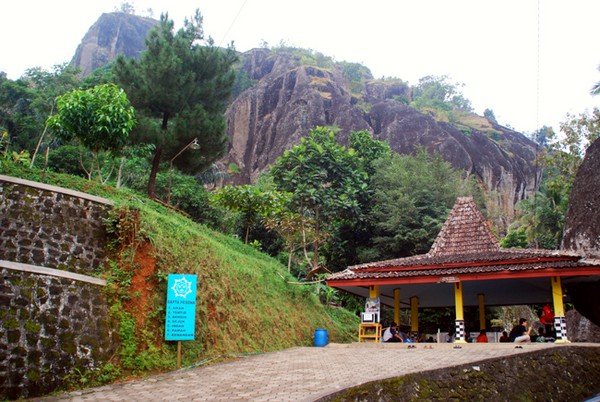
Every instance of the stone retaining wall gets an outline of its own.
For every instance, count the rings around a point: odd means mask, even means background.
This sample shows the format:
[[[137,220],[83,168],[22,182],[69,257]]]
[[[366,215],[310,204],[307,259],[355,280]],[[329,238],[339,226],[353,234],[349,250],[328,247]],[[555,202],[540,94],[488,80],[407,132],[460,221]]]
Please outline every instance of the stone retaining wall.
[[[67,270],[84,274],[91,274],[103,266],[106,258],[106,234],[102,218],[106,216],[106,208],[110,201],[69,190],[0,175],[0,260],[4,260],[40,266]]]
[[[549,401],[560,402],[583,401],[600,393],[600,346],[572,346],[540,350],[448,368],[412,374],[401,377],[371,382],[321,398],[318,402],[351,401],[369,402],[394,401],[508,401]]]
[[[103,291],[105,281],[89,275],[102,271],[106,261],[106,233],[103,222],[110,204],[107,200],[61,188],[0,176],[0,325],[0,399],[28,398],[46,394],[62,386],[69,376],[74,377],[109,360],[118,346],[115,328],[109,317],[107,301]]]

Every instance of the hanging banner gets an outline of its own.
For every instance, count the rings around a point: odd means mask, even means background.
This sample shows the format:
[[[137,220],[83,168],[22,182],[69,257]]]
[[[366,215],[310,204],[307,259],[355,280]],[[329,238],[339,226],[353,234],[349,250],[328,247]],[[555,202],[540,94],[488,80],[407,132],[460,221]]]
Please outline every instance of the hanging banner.
[[[197,276],[190,274],[168,274],[168,280],[166,310],[165,340],[171,341],[194,340],[195,330],[196,304],[196,292]]]

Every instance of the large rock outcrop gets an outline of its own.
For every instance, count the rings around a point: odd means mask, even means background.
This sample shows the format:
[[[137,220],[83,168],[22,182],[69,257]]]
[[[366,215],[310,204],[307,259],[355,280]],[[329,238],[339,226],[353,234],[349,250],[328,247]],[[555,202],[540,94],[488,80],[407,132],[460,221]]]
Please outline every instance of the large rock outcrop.
[[[600,139],[598,139],[586,150],[586,155],[576,175],[572,191],[568,210],[565,219],[565,226],[561,249],[578,251],[590,257],[600,258],[600,174]]]
[[[565,226],[561,249],[576,251],[591,259],[596,259],[600,265],[600,174],[600,139],[598,139],[587,149],[585,158],[578,170],[574,182],[568,210],[565,216]],[[566,288],[571,297],[576,308],[580,313],[595,324],[600,326],[600,305],[597,300],[600,292],[600,280],[576,283],[567,283]]]
[[[150,29],[159,23],[157,20],[120,12],[103,13],[87,32],[77,49],[71,63],[80,68],[82,76],[87,76],[94,70],[107,64],[121,54],[127,57],[138,57],[145,46],[145,39]]]
[[[378,139],[388,141],[393,150],[400,153],[413,153],[418,145],[437,152],[456,167],[476,176],[489,196],[488,205],[499,219],[497,223],[509,223],[514,213],[514,205],[534,189],[539,173],[534,164],[536,149],[534,143],[521,134],[471,113],[457,114],[440,118],[433,112],[423,113],[407,106],[411,96],[411,86],[398,79],[374,80],[368,68],[358,64],[334,62],[325,56],[298,49],[281,48],[277,49],[254,49],[239,55],[242,62],[238,70],[238,93],[232,99],[227,113],[230,142],[229,152],[219,163],[237,165],[241,173],[232,176],[230,181],[235,184],[253,183],[285,150],[290,148],[316,126],[336,126],[341,128],[340,138],[343,143],[351,131],[368,130]],[[83,76],[113,60],[120,54],[136,58],[144,48],[144,41],[148,31],[159,21],[123,13],[107,13],[102,15],[85,36],[73,59],[73,63],[81,68]]]
[[[356,80],[351,82],[345,77],[343,64],[337,63],[324,67],[304,62],[293,52],[254,49],[242,55],[243,64],[239,72],[255,84],[234,98],[227,112],[231,142],[229,151],[223,162],[227,164],[235,163],[240,168],[240,174],[233,176],[232,181],[237,184],[251,183],[285,151],[294,145],[315,126],[337,126],[341,128],[340,137],[343,143],[351,131],[367,130],[373,133],[374,138],[387,141],[395,152],[413,153],[418,145],[437,152],[456,167],[477,176],[488,194],[494,194],[489,205],[510,221],[513,215],[515,203],[523,198],[534,189],[536,181],[535,144],[523,135],[473,114],[457,114],[459,121],[445,122],[430,114],[420,112],[406,105],[406,100],[410,95],[410,88],[399,80],[372,80],[366,73],[357,89]]]

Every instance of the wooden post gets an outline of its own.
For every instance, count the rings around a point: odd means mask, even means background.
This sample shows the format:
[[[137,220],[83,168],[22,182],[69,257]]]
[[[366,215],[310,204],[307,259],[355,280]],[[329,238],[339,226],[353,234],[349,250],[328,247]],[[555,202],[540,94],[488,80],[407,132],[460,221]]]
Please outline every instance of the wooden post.
[[[410,298],[411,310],[411,331],[414,332],[418,332],[418,304],[419,300],[417,296],[413,296]]]
[[[177,369],[180,369],[181,367],[181,341],[178,341],[177,344]]]
[[[480,293],[479,295],[478,293],[479,311],[480,330],[486,330],[485,313],[485,309],[484,294]]]

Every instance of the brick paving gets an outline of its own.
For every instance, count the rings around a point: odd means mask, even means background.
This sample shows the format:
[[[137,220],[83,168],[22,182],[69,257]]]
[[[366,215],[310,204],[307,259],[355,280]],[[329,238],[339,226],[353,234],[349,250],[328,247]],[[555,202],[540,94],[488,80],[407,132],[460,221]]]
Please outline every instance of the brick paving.
[[[247,356],[221,363],[179,370],[139,380],[93,388],[32,400],[37,401],[170,401],[313,401],[337,391],[375,380],[401,376],[406,374],[463,364],[554,347],[562,347],[562,345],[536,343],[522,344],[522,348],[515,348],[515,344],[462,344],[460,349],[454,344],[415,344],[415,348],[409,349],[407,344],[354,343],[350,344],[330,344],[324,347],[298,347],[276,352]]]

